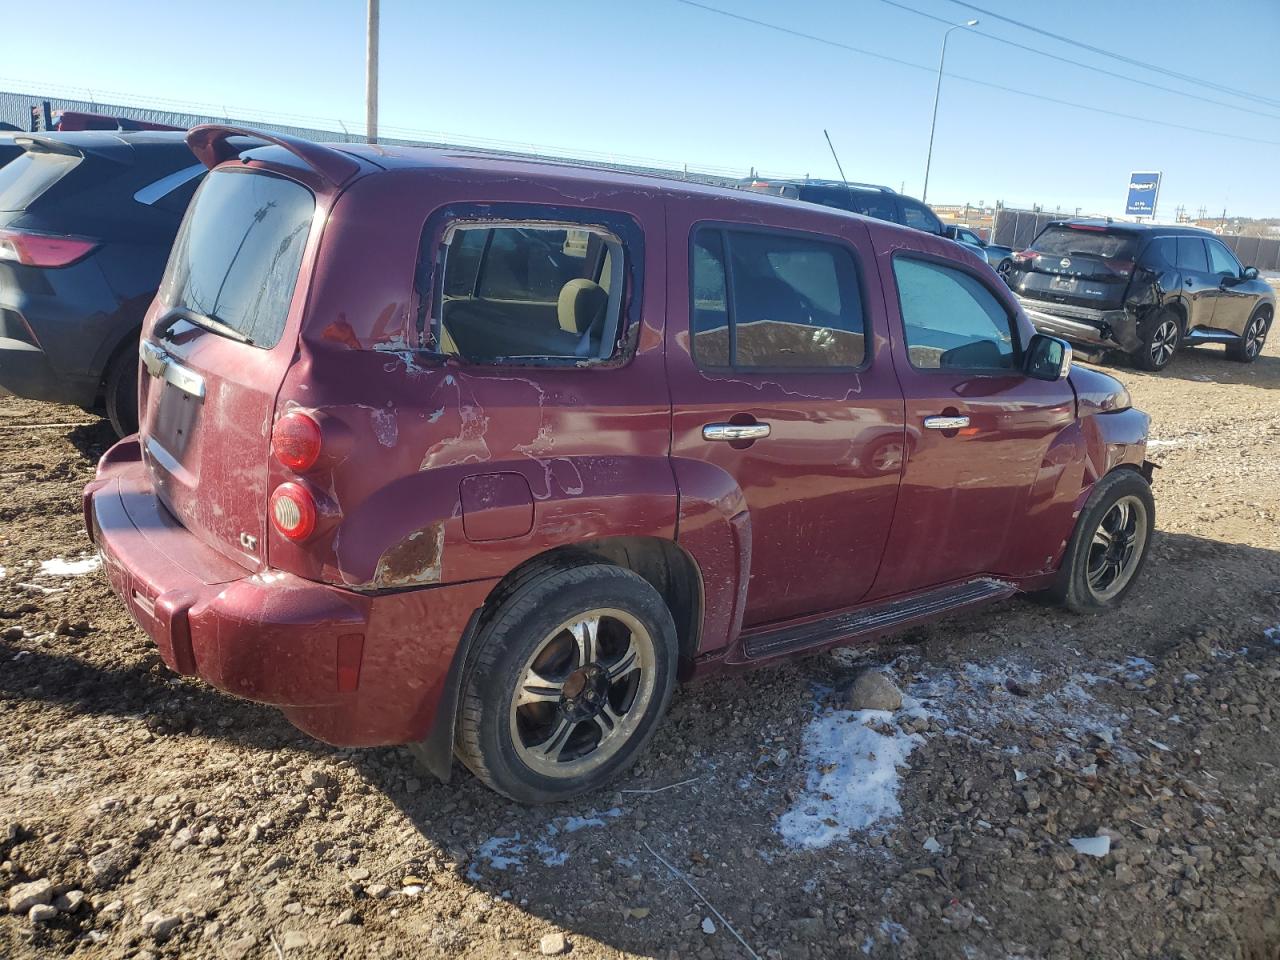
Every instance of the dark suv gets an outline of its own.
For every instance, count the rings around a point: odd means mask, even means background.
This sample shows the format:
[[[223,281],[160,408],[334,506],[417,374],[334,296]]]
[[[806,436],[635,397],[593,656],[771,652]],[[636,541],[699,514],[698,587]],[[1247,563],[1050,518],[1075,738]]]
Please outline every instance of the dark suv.
[[[1095,352],[1122,351],[1144,370],[1163,370],[1181,344],[1222,343],[1231,359],[1250,363],[1261,351],[1275,311],[1275,293],[1253,267],[1243,267],[1226,244],[1204,231],[1191,228],[1091,220],[1048,223],[1028,249],[1015,254],[1007,280],[1037,328]]]
[[[197,127],[189,141],[211,169],[188,212],[142,334],[141,431],[110,449],[85,493],[85,519],[111,585],[171,668],[246,698],[279,705],[299,728],[336,745],[411,744],[430,769],[447,778],[454,752],[487,784],[520,801],[558,800],[604,785],[637,758],[666,708],[677,677],[744,668],[878,637],[1025,591],[1045,592],[1077,612],[1114,608],[1137,581],[1156,517],[1144,455],[1149,421],[1115,379],[1072,363],[1066,342],[1036,333],[996,274],[953,241],[820,206],[674,181],[532,161],[399,147],[329,146],[263,133],[274,145],[237,156],[229,128]]]
[[[138,334],[143,316],[153,298],[184,211],[205,172],[179,133],[143,132],[82,132],[51,134],[13,134],[5,139],[23,149],[0,169],[0,386],[19,396],[93,407],[102,402],[116,431],[123,436],[136,430]]]
[[[886,186],[823,180],[774,180],[748,179],[742,186],[751,191],[824,205],[903,225],[941,236],[948,235],[942,223],[929,207],[922,202],[898,193]]]

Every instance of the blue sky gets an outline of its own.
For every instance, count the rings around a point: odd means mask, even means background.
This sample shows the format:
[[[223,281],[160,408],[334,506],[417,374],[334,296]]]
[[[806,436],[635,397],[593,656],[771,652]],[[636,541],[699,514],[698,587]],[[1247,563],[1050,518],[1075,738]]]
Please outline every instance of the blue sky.
[[[671,0],[624,4],[565,0],[444,3],[382,0],[381,122],[384,132],[535,145],[581,155],[606,154],[723,171],[836,176],[821,130],[829,128],[848,176],[920,195],[942,25],[876,0],[700,0],[708,5],[921,65],[926,71],[871,58],[724,17]],[[947,71],[1063,101],[1055,104],[949,77],[943,83],[929,194],[932,203],[988,202],[1120,213],[1130,170],[1164,170],[1160,213],[1171,215],[1176,204],[1239,215],[1280,215],[1280,105],[1268,106],[1108,60],[983,16],[946,0],[900,0],[903,4],[956,23],[978,15],[978,30],[1112,71],[1245,108],[1232,109],[1123,81],[1005,46],[975,31],[956,30],[948,46]],[[293,115],[299,122],[360,130],[363,122],[364,1],[360,0],[228,0],[202,5],[119,0],[90,14],[82,0],[46,0],[7,7],[0,88],[164,106],[207,104],[211,113]],[[1122,2],[1114,0],[972,0],[976,5],[1078,40],[1232,88],[1280,99],[1273,77],[1280,48],[1280,4],[1273,0]],[[1080,104],[1271,143],[1230,139],[1079,110]]]

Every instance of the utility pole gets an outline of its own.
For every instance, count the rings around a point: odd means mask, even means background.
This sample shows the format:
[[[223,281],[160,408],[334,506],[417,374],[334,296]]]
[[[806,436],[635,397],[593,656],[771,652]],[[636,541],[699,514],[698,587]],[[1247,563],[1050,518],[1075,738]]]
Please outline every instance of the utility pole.
[[[932,151],[936,126],[937,113],[948,37],[954,30],[976,26],[980,21],[976,19],[971,19],[962,24],[957,24],[950,27],[944,32],[938,69],[933,106],[931,126],[924,181],[921,200],[926,203]]]
[[[366,67],[366,128],[367,142],[373,144],[378,143],[378,48],[379,26],[379,0],[368,0]]]

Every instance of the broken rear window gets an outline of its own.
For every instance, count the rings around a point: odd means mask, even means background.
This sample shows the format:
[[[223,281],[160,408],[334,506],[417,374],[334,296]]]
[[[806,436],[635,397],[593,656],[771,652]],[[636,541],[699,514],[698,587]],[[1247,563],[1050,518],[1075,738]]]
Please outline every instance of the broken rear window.
[[[444,234],[444,271],[435,332],[441,353],[477,363],[607,360],[615,353],[620,329],[626,259],[622,243],[611,231],[599,226],[575,223],[486,221],[482,223],[455,222]]]

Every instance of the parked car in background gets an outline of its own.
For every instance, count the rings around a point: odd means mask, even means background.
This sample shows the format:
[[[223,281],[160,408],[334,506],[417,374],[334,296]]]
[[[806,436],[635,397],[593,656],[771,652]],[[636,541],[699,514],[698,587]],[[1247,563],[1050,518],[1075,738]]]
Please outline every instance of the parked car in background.
[[[1016,253],[1007,280],[1037,328],[1094,351],[1116,350],[1128,354],[1141,369],[1161,371],[1183,344],[1221,343],[1230,359],[1250,363],[1260,354],[1275,314],[1275,292],[1254,267],[1243,267],[1230,249],[1213,235],[1193,228],[1097,220],[1074,220],[1049,222],[1027,250]]]
[[[1012,265],[1013,250],[1009,247],[993,244],[983,239],[974,231],[967,227],[955,225],[949,225],[944,228],[944,235],[957,242],[972,249],[987,260],[1001,278],[1007,280],[1008,273]]]
[[[637,759],[666,709],[677,675],[745,667],[867,640],[1024,591],[1044,591],[1074,611],[1112,609],[1134,585],[1151,539],[1154,509],[1144,457],[1148,421],[1113,377],[1071,365],[1067,343],[1035,333],[1005,285],[952,241],[816,205],[783,202],[750,193],[534,161],[390,146],[324,145],[263,133],[275,146],[238,156],[227,127],[197,127],[188,139],[211,169],[187,215],[144,329],[141,432],[110,449],[85,492],[85,517],[112,586],[172,669],[281,709],[296,726],[328,742],[356,746],[410,743],[430,769],[447,779],[454,752],[487,785],[522,802],[554,801],[603,786]]]
[[[753,192],[799,200],[845,210],[942,236],[946,235],[944,226],[934,212],[922,202],[898,193],[886,186],[830,180],[788,180],[749,178],[741,183],[744,188]]]
[[[19,396],[94,407],[103,404],[114,428],[122,436],[136,430],[136,383],[138,339],[142,318],[153,298],[184,211],[206,169],[191,153],[181,133],[143,132],[10,135],[21,153],[0,169],[0,386]]]

